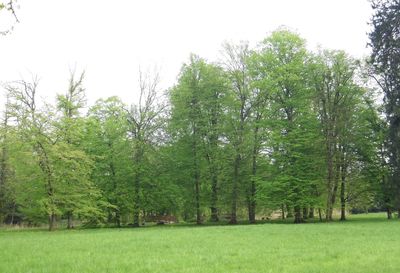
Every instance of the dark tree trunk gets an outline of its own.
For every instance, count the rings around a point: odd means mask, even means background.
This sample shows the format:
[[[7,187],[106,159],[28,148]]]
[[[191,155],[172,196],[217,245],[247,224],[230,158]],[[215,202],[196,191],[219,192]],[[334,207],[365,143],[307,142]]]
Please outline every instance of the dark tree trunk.
[[[211,174],[211,204],[210,208],[211,214],[210,220],[213,222],[218,222],[219,220],[218,213],[218,209],[217,205],[218,201],[218,176],[215,164],[215,158],[209,154],[208,153],[207,158],[209,166],[209,170]],[[215,145],[212,145],[212,149],[216,149],[218,148],[213,146]]]
[[[301,210],[299,206],[295,206],[294,211],[295,216],[294,223],[303,223],[302,215],[301,214]]]
[[[139,227],[140,225],[139,221],[140,209],[139,198],[140,200],[140,179],[137,173],[135,176],[135,187],[134,192],[135,200],[134,204],[133,223],[133,227]]]
[[[318,208],[318,212],[319,220],[321,223],[323,219],[322,220],[322,215],[321,208]]]
[[[71,212],[68,212],[67,215],[67,229],[72,229],[73,227],[73,216]]]
[[[121,218],[119,210],[117,210],[116,213],[115,219],[116,225],[117,227],[121,227]]]
[[[308,217],[308,209],[307,208],[303,208],[303,218],[305,221]]]
[[[328,132],[327,139],[327,154],[328,158],[327,163],[328,174],[327,179],[327,189],[328,197],[327,195],[326,216],[326,220],[328,221],[332,220],[332,210],[333,206],[332,201],[333,190],[334,176],[334,158],[333,160],[334,154],[334,150],[332,146],[330,132]]]
[[[196,217],[196,221],[197,225],[202,223],[200,205],[200,168],[198,160],[198,156],[197,152],[198,146],[197,139],[198,135],[197,132],[197,128],[198,127],[194,126],[193,131],[193,142],[192,146],[193,160],[194,176],[195,196]]]
[[[347,164],[346,159],[346,149],[343,145],[341,151],[341,166],[340,170],[341,178],[340,199],[341,205],[341,216],[340,220],[343,221],[347,220],[346,219],[346,200],[345,196],[346,184]]]
[[[283,203],[281,206],[281,217],[283,221],[285,218],[285,209]]]
[[[210,206],[211,214],[211,222],[219,222],[218,211],[218,168],[217,164],[218,136],[218,120],[219,106],[218,102],[219,92],[215,92],[214,95],[214,100],[215,104],[213,106],[211,110],[211,124],[209,141],[210,149],[209,153],[207,154],[207,158],[211,175],[211,208]]]
[[[255,218],[256,212],[256,188],[255,177],[257,173],[257,158],[259,151],[259,127],[257,123],[261,118],[261,114],[257,112],[255,123],[256,121],[256,125],[254,128],[253,134],[253,138],[254,144],[253,142],[252,161],[252,177],[250,181],[249,200],[249,221],[250,223],[254,223],[256,222]]]
[[[345,191],[345,178],[342,174],[341,189],[340,195],[341,203],[341,217],[340,219],[341,221],[345,221],[346,219],[346,208]]]
[[[211,195],[211,221],[213,222],[217,222],[219,221],[218,214],[217,201],[218,203],[218,188],[217,190],[218,184],[217,175],[215,174],[212,175]]]
[[[237,224],[237,206],[239,177],[239,172],[241,157],[240,159],[240,154],[237,154],[235,159],[234,166],[234,173],[232,189],[232,193],[231,212],[231,218],[229,222],[231,224]]]
[[[333,220],[333,208],[335,204],[336,200],[337,191],[338,187],[338,174],[334,180],[334,185],[330,198],[331,198],[330,205],[327,217],[328,222]],[[339,170],[339,166],[337,169],[337,171]],[[337,174],[340,173],[338,172],[337,172]]]
[[[256,222],[255,218],[256,214],[256,202],[255,200],[256,188],[254,180],[252,179],[250,187],[250,192],[249,209],[249,221],[250,223],[254,223]]]
[[[50,216],[49,214],[49,231],[53,231],[55,227],[56,216],[53,212]]]
[[[392,211],[390,207],[387,207],[387,217],[388,219],[392,219]]]
[[[134,154],[134,162],[136,170],[134,176],[134,202],[133,223],[133,227],[140,227],[140,212],[141,206],[140,202],[141,180],[142,171],[140,167],[142,163],[141,162],[143,158],[144,150],[143,152],[142,142],[140,138],[137,141]]]
[[[13,206],[11,214],[11,220],[10,224],[12,225],[14,224],[14,220],[16,212],[16,205],[17,204],[13,203]]]
[[[195,176],[195,192],[196,210],[196,222],[197,224],[201,224],[202,223],[200,205],[200,176],[198,171],[196,169]]]
[[[312,207],[309,208],[308,218],[313,219],[314,217],[314,208]]]
[[[397,215],[400,220],[400,209],[398,209],[398,215]]]

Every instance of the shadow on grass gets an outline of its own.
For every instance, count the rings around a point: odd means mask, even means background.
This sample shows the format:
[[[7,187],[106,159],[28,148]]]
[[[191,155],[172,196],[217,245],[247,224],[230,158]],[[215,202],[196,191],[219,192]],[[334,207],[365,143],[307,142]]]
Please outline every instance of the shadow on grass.
[[[128,226],[128,225],[119,227],[115,226],[89,227],[79,227],[69,230],[63,227],[55,229],[55,230],[49,233],[60,231],[75,231],[84,230],[125,229],[136,229],[140,230],[147,229],[151,229],[188,228],[186,227],[195,228],[215,227],[222,226],[243,226],[266,225],[272,224],[285,225],[294,225],[294,218],[287,218],[285,219],[260,220],[255,223],[251,223],[248,221],[240,221],[236,224],[229,224],[227,220],[216,222],[205,222],[201,224],[197,224],[194,222],[184,222],[169,224],[158,225],[155,223],[149,223],[143,226],[137,227]],[[338,219],[328,222],[324,218],[321,222],[318,218],[306,219],[299,225],[322,224],[339,224],[362,223],[371,223],[394,222],[400,222],[399,218],[395,217],[392,219],[388,220],[385,213],[370,213],[366,214],[348,215],[346,221],[341,221]],[[5,232],[22,232],[26,231],[33,232],[43,232],[49,230],[45,227],[31,227],[1,226],[0,231]]]

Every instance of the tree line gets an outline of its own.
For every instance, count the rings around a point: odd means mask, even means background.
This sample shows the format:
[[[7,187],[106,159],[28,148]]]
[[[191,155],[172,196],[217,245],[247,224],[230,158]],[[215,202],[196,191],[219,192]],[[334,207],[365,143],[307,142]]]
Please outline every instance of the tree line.
[[[370,35],[373,55],[367,62],[355,59],[342,51],[321,49],[315,52],[307,50],[305,40],[285,27],[274,31],[253,49],[246,43],[224,45],[220,62],[211,62],[193,54],[182,67],[175,85],[162,94],[158,88],[159,76],[140,72],[137,103],[128,104],[115,96],[99,100],[87,108],[84,85],[84,74],[72,73],[65,94],[58,94],[55,103],[38,100],[38,79],[5,83],[6,98],[0,131],[0,221],[10,224],[21,222],[33,225],[48,222],[50,230],[54,229],[57,221],[64,221],[69,229],[76,220],[85,225],[125,225],[140,226],[148,216],[169,215],[200,224],[206,221],[227,221],[233,225],[243,219],[253,224],[258,219],[277,214],[282,218],[292,217],[296,224],[315,217],[328,221],[334,220],[334,211],[340,211],[340,219],[345,221],[347,210],[375,208],[387,211],[388,219],[400,206],[398,146],[399,69],[398,54],[388,53],[387,44],[398,50],[399,35],[392,34],[393,40],[385,42],[386,17],[392,18],[390,3],[377,4],[373,21],[375,28]],[[384,101],[379,103],[380,90],[384,90]]]

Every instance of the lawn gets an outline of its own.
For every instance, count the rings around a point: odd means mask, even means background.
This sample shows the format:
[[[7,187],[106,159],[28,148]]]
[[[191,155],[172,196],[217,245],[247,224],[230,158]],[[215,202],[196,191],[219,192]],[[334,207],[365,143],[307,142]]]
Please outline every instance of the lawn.
[[[161,226],[135,229],[125,228],[121,229],[61,230],[50,233],[42,230],[0,230],[0,273],[22,273],[107,272],[174,272],[197,272],[201,273],[216,272],[277,272],[281,273],[288,272],[343,272],[360,273],[373,272],[396,273],[400,272],[400,221],[396,220],[387,221],[384,214],[370,214],[366,215],[353,216],[346,222],[295,224],[278,223],[251,225],[225,226]]]

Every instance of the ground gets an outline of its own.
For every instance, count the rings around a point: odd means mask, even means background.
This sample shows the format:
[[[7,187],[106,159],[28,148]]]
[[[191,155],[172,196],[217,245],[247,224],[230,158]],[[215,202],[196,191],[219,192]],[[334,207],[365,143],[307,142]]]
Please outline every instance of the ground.
[[[135,229],[127,228],[120,229],[60,230],[51,233],[43,230],[20,230],[0,229],[0,273],[16,273],[117,272],[171,272],[175,273],[186,272],[206,273],[211,272],[252,272],[256,273],[271,272],[302,272],[313,273],[344,272],[359,273],[375,272],[396,273],[400,272],[400,220],[386,220],[384,213],[353,216],[346,222],[296,224],[278,223],[280,222],[252,225],[224,226],[161,226]]]

